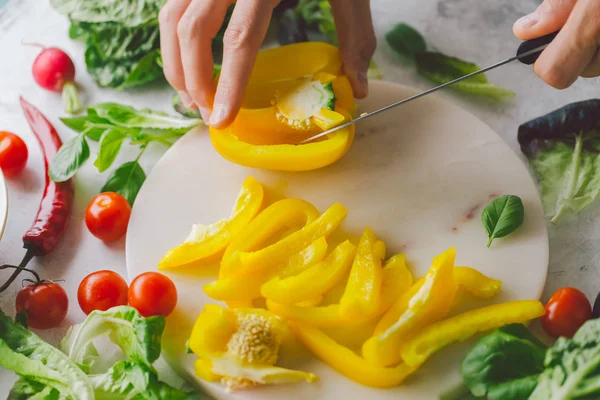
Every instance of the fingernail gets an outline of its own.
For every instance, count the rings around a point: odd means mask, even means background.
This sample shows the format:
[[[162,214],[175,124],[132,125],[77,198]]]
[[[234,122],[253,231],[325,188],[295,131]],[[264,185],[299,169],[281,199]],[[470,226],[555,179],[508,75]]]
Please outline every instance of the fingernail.
[[[203,121],[206,122],[211,118],[211,113],[209,109],[208,108],[198,107],[199,110]]]
[[[535,25],[539,22],[539,16],[537,12],[534,12],[530,14],[523,17],[518,20],[517,20],[516,24],[523,28],[529,28]]]
[[[360,84],[366,96],[368,93],[368,79],[367,72],[363,71],[360,71],[357,73],[357,77]]]
[[[184,91],[179,91],[178,93],[184,106],[190,109],[193,104],[193,99]]]
[[[216,104],[213,108],[212,114],[210,115],[210,119],[209,123],[212,127],[212,125],[217,125],[223,121],[226,115],[226,111],[224,105],[222,104]]]

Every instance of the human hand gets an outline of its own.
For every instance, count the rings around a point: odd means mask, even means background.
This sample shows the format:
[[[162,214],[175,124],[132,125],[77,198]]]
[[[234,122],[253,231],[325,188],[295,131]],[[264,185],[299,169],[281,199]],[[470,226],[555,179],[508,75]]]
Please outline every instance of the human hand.
[[[167,80],[179,93],[184,104],[189,107],[198,107],[204,121],[219,129],[223,129],[233,122],[241,106],[256,57],[267,31],[274,7],[278,4],[280,0],[238,0],[224,36],[222,68],[217,88],[213,81],[213,63],[211,47],[211,40],[217,34],[225,17],[227,9],[234,0],[169,0],[161,10],[159,16],[161,47],[164,73]],[[367,70],[376,45],[376,41],[371,18],[369,0],[331,0],[345,72],[350,79],[357,99],[367,95]]]
[[[534,66],[535,72],[548,84],[558,89],[564,89],[572,85],[579,76],[586,77],[600,76],[600,0],[545,0],[534,12],[518,20],[515,24],[513,29],[516,36],[522,40],[528,40],[548,34],[561,29],[560,33],[546,49],[541,54]]]

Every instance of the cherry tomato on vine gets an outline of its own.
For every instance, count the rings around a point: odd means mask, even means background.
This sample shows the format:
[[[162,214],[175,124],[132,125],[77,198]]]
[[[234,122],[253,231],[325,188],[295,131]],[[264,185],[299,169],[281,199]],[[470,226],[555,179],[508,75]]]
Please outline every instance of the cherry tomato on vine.
[[[577,289],[568,287],[560,289],[552,295],[545,307],[546,314],[540,318],[541,325],[549,336],[556,338],[561,336],[571,338],[584,323],[592,317],[592,308],[586,296]]]
[[[118,274],[112,271],[106,270],[102,270],[91,273],[83,279],[78,288],[77,296],[79,304],[82,310],[86,315],[95,310],[104,311],[115,306],[123,305],[127,305],[127,297],[128,287],[126,281]]]
[[[12,133],[4,131],[0,131],[0,167],[4,175],[8,177],[13,177],[22,171],[27,163],[28,155],[28,150],[26,145],[20,137]]]
[[[87,208],[85,215],[85,220],[88,230],[96,237],[106,242],[114,241],[120,238],[126,233],[131,211],[131,207],[125,198],[119,194],[114,192],[106,192],[98,195],[91,201]]]
[[[128,293],[129,304],[138,310],[142,316],[146,317],[160,315],[167,316],[172,312],[176,305],[177,301],[177,291],[173,282],[167,276],[157,272],[146,272],[138,276],[131,282]]]
[[[68,310],[68,297],[63,287],[56,283],[52,282],[43,282],[38,284],[31,284],[22,288],[17,295],[16,300],[16,311],[19,313],[25,311],[27,314],[28,325],[33,328],[40,329],[49,329],[57,326],[63,321],[67,314]]]

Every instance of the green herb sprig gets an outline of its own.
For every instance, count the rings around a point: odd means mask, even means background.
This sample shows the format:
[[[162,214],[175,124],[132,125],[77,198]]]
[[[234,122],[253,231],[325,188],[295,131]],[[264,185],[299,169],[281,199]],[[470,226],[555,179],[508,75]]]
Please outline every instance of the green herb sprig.
[[[200,124],[202,120],[170,116],[164,113],[146,109],[138,110],[131,107],[115,103],[101,103],[87,109],[87,116],[68,118],[60,118],[62,122],[78,134],[63,145],[51,162],[48,175],[54,182],[63,182],[74,176],[90,157],[88,140],[99,141],[99,150],[94,165],[101,174],[112,166],[125,141],[141,150],[135,160],[123,164],[114,170],[101,190],[121,193],[132,206],[138,193],[147,176],[138,162],[148,145],[154,142],[169,146],[191,129]]]

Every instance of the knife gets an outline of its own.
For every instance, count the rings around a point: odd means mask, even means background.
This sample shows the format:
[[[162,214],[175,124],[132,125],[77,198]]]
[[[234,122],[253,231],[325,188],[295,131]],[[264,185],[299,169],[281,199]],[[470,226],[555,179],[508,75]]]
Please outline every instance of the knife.
[[[334,127],[326,131],[313,136],[300,142],[299,144],[304,144],[327,135],[335,131],[339,130],[393,108],[398,106],[420,98],[461,81],[468,79],[472,77],[489,71],[517,60],[524,64],[529,65],[535,63],[541,53],[554,39],[557,35],[559,31],[528,41],[522,42],[517,51],[516,55],[512,57],[489,66],[451,81],[407,98],[391,104],[372,112],[364,114],[357,118]]]

